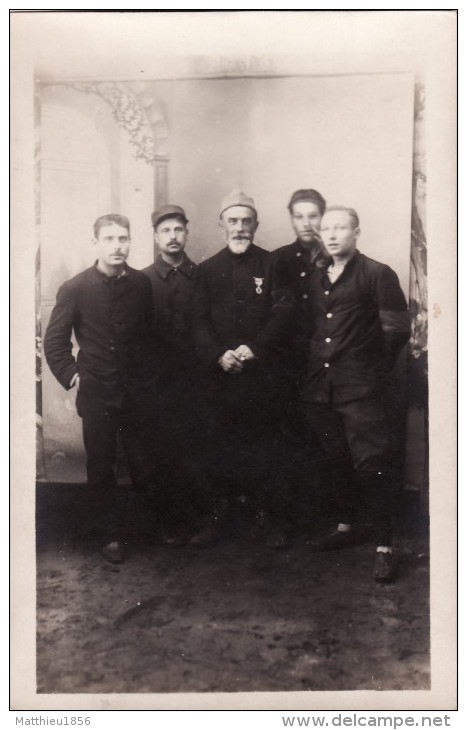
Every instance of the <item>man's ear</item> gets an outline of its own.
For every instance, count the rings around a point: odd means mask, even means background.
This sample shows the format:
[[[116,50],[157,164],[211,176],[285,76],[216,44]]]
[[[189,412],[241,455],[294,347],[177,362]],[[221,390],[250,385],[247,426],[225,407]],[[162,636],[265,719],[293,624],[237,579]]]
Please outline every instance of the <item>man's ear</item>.
[[[355,239],[359,237],[361,232],[360,227],[356,227],[354,230]]]
[[[257,219],[255,223],[254,230],[253,232],[257,232],[256,231],[259,225],[259,220]]]

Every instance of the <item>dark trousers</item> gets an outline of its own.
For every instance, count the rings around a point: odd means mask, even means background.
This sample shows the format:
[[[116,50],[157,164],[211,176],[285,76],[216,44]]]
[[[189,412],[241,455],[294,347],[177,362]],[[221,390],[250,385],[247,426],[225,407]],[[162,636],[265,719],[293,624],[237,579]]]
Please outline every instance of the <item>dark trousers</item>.
[[[145,420],[135,405],[126,400],[120,409],[100,403],[94,399],[82,397],[81,393],[77,401],[79,414],[82,418],[83,438],[86,454],[87,478],[94,500],[89,510],[89,522],[97,525],[108,541],[125,537],[127,530],[128,508],[128,489],[118,485],[115,473],[118,443],[119,440],[123,447],[133,487],[137,490],[143,490],[151,480],[151,464],[148,456]]]
[[[307,419],[310,426],[327,458],[327,467],[337,502],[337,517],[339,522],[350,523],[354,521],[359,508],[365,503],[369,518],[376,529],[376,539],[379,544],[390,544],[392,539],[392,519],[394,508],[395,485],[390,455],[391,441],[387,420],[382,403],[376,397],[357,400],[346,403],[307,403]]]
[[[274,388],[274,383],[268,373],[254,367],[239,374],[216,373],[206,387],[210,414],[209,426],[205,433],[209,446],[207,453],[207,469],[215,489],[214,496],[218,501],[237,499],[245,502],[250,513],[266,510],[278,514],[283,495],[278,449],[279,432],[278,428],[279,420],[277,392]]]
[[[147,432],[146,442],[150,453],[153,489],[150,498],[152,508],[164,526],[181,525],[196,527],[206,512],[210,511],[213,500],[212,487],[205,472],[207,431],[209,427],[209,420],[203,400],[200,396],[198,380],[181,371],[169,375],[163,375],[155,385],[148,403]]]
[[[320,449],[316,438],[307,425],[307,408],[303,393],[308,361],[309,342],[303,338],[291,345],[281,356],[279,363],[278,389],[274,397],[279,402],[278,419],[280,430],[280,466],[291,497],[284,507],[288,509],[308,496],[310,487],[319,482],[320,475],[319,463]]]

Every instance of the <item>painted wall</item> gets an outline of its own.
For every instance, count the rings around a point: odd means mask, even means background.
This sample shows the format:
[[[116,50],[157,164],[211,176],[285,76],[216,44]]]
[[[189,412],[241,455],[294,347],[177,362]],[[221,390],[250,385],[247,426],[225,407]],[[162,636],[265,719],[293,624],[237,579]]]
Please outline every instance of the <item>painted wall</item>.
[[[386,262],[396,270],[407,294],[409,277],[413,129],[413,78],[409,75],[368,75],[362,76],[187,80],[153,83],[152,87],[166,111],[170,133],[169,200],[184,206],[190,219],[191,254],[197,262],[215,253],[221,244],[217,223],[220,200],[234,187],[244,188],[256,200],[260,221],[256,242],[271,250],[293,240],[286,207],[291,194],[296,188],[313,187],[321,191],[330,205],[340,203],[354,207],[360,212],[362,233],[360,247],[364,253]]]

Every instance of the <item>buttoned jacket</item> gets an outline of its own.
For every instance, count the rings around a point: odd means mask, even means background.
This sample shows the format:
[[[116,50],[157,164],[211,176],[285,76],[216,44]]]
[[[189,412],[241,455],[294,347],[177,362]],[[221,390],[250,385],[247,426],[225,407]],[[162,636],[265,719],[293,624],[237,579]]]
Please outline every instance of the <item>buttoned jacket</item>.
[[[227,247],[199,265],[195,290],[195,344],[200,358],[207,365],[217,365],[218,358],[229,349],[234,349],[243,344],[250,348],[260,363],[277,353],[288,336],[293,310],[291,296],[286,291],[273,289],[272,258],[271,253],[251,243],[245,254],[233,254]]]
[[[317,267],[324,265],[326,258],[321,249],[321,244],[316,240],[313,256],[298,240],[272,251],[273,281],[275,289],[284,288],[291,293],[295,300],[295,311],[293,323],[293,335],[292,345],[301,350],[308,352],[309,340],[311,332],[312,318],[312,312],[310,282],[311,276]]]
[[[410,336],[410,324],[406,301],[395,272],[386,265],[357,252],[346,265],[341,275],[334,283],[330,282],[325,269],[314,271],[310,281],[311,303],[313,310],[313,329],[311,338],[306,390],[307,399],[313,402],[347,402],[370,396],[379,388],[382,376],[392,368],[401,349]]]
[[[165,261],[159,253],[155,262],[142,271],[148,277],[151,283],[156,331],[164,345],[164,368],[172,373],[176,370],[185,369],[194,357],[194,347],[192,339],[193,319],[193,302],[197,265],[184,253],[183,259],[180,265],[175,267]]]
[[[60,287],[44,340],[45,357],[53,374],[65,389],[70,389],[75,373],[80,375],[80,397],[93,399],[112,406],[120,407],[126,393],[154,379],[158,370],[151,287],[147,277],[142,273],[127,266],[122,277],[106,277],[94,265],[67,281]],[[77,358],[73,355],[71,338],[74,331],[79,348]]]

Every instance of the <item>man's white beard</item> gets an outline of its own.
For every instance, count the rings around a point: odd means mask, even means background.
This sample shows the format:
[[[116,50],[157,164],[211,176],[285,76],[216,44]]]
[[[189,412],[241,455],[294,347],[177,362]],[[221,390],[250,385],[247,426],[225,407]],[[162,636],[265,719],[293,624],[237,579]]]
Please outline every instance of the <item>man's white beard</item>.
[[[252,242],[252,238],[245,238],[239,239],[229,239],[228,246],[232,253],[237,254],[241,254],[247,251]]]

